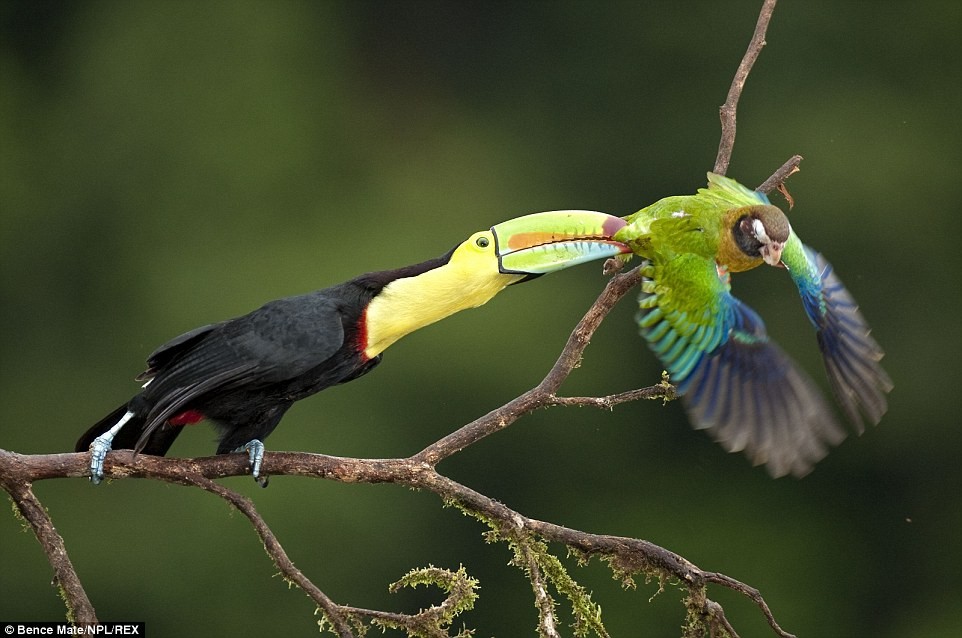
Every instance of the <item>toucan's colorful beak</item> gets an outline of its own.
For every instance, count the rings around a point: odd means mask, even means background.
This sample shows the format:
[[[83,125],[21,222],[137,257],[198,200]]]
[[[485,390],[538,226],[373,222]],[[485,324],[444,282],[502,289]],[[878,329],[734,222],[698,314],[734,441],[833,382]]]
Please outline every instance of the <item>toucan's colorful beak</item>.
[[[538,276],[590,261],[632,252],[627,245],[612,240],[611,236],[627,224],[623,219],[595,211],[566,210],[532,214],[506,221],[491,228],[494,238],[500,273]]]

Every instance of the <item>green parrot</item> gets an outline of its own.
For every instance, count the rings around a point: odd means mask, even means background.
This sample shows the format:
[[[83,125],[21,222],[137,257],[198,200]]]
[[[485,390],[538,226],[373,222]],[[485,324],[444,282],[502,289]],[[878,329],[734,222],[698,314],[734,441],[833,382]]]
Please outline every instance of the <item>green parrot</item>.
[[[764,263],[786,269],[799,290],[806,313],[814,327],[831,386],[845,415],[860,434],[864,428],[863,416],[876,425],[887,409],[887,394],[894,385],[879,363],[883,355],[855,302],[824,257],[801,242],[784,213],[763,195],[723,176],[708,173],[708,186],[694,195],[667,197],[626,218],[627,224],[612,237],[629,245],[635,254],[645,258],[638,321],[642,336],[667,370],[694,427],[707,430],[729,452],[744,451],[755,465],[765,464],[771,476],[803,476],[847,434],[811,378],[767,336],[761,317],[730,293],[730,273],[748,270]]]

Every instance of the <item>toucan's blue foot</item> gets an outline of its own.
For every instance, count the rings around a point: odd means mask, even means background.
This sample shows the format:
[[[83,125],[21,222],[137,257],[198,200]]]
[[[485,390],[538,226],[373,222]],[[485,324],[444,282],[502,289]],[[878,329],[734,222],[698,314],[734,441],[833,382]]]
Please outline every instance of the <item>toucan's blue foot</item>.
[[[251,472],[254,479],[263,487],[267,487],[268,481],[267,477],[260,478],[260,471],[265,451],[265,446],[259,439],[253,439],[236,450],[236,452],[248,452],[250,461]]]
[[[90,463],[91,481],[94,485],[100,484],[104,475],[104,463],[106,455],[112,448],[111,445],[115,437],[122,427],[134,416],[133,412],[128,411],[119,421],[106,432],[95,438],[92,442],[89,448],[91,455]]]
[[[90,463],[90,481],[95,485],[100,484],[103,478],[103,468],[106,455],[111,449],[111,444],[113,437],[106,434],[97,437],[91,444],[89,449],[91,454]]]

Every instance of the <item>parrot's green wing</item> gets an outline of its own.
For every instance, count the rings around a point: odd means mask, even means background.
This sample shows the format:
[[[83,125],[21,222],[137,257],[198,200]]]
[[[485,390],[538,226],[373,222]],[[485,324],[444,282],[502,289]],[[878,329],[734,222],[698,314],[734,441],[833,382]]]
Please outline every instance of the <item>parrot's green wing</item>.
[[[880,364],[884,352],[870,334],[870,328],[862,316],[854,299],[834,272],[832,266],[822,255],[805,245],[792,232],[782,254],[782,260],[799,290],[806,313],[816,329],[818,343],[833,390],[846,415],[860,433],[863,429],[862,411],[873,424],[877,424],[887,409],[886,395],[893,387],[893,383]]]
[[[767,335],[763,323],[757,314],[730,294],[726,276],[719,276],[714,261],[691,252],[645,264],[638,319],[641,333],[667,370],[682,397],[694,427],[708,430],[728,451],[745,451],[755,464],[765,464],[773,476],[806,474],[828,452],[828,448],[844,439],[844,432],[813,382]]]

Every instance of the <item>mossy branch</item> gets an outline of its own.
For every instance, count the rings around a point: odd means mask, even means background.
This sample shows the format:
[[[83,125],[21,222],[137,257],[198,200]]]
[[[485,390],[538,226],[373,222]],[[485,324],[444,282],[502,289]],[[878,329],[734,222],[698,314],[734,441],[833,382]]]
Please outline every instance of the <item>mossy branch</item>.
[[[462,565],[457,572],[431,566],[411,571],[388,587],[393,594],[405,587],[436,586],[447,594],[445,601],[414,614],[403,614],[345,606],[338,606],[333,617],[328,610],[320,610],[324,617],[319,622],[320,628],[338,634],[337,618],[346,617],[361,633],[366,632],[365,622],[382,629],[393,629],[403,631],[411,638],[450,638],[449,629],[459,614],[473,609],[477,597],[478,581],[468,576]],[[474,631],[464,628],[454,638],[468,638],[474,635]]]

